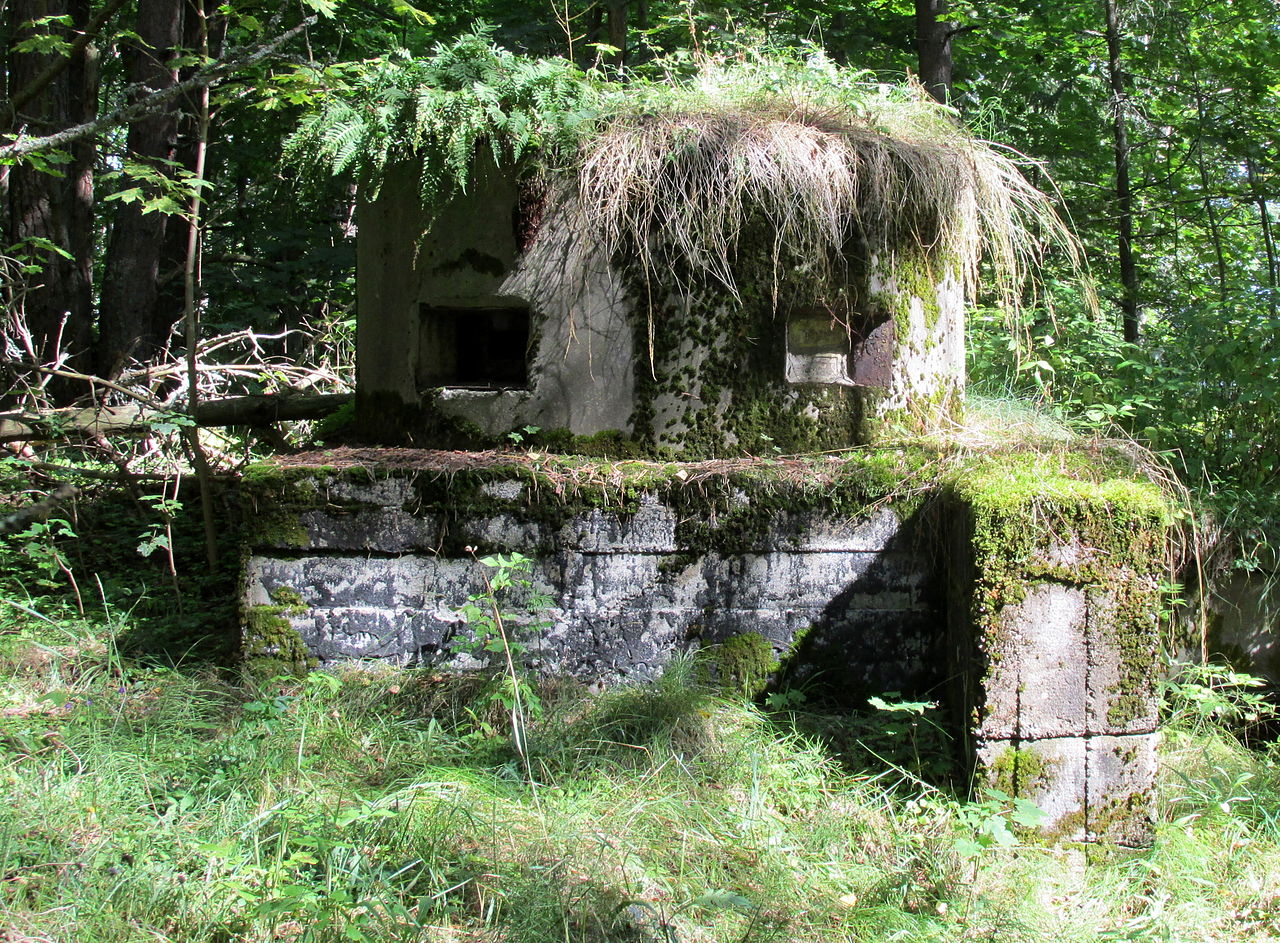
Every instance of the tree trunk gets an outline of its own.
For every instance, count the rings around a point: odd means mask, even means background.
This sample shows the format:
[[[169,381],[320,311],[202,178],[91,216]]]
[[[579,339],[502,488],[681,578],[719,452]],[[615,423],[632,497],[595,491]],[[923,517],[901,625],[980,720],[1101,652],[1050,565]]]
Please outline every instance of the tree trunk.
[[[947,0],[915,0],[916,44],[920,79],[928,93],[940,103],[947,104],[952,96],[952,50],[951,41],[955,27],[954,23],[946,19],[948,8]]]
[[[116,376],[131,357],[144,359],[155,353],[166,339],[155,325],[176,322],[180,309],[167,314],[157,312],[163,251],[170,226],[182,227],[181,220],[156,212],[144,214],[137,204],[123,204],[117,209],[107,249],[100,313],[96,371],[104,377]],[[139,96],[178,84],[177,70],[170,64],[183,39],[184,0],[138,0],[137,41],[128,45],[124,53],[126,79],[142,88]],[[176,105],[131,124],[127,140],[127,152],[133,159],[150,163],[175,160],[179,114]]]
[[[1138,274],[1133,249],[1133,214],[1130,178],[1130,146],[1128,141],[1126,116],[1128,100],[1121,63],[1119,20],[1116,0],[1104,0],[1108,57],[1108,75],[1112,95],[1115,172],[1115,188],[1118,228],[1118,251],[1121,286],[1122,335],[1127,342],[1137,344],[1139,337],[1138,310]]]
[[[620,67],[626,64],[627,24],[627,0],[605,0],[608,16],[608,44],[618,50],[614,55],[614,64]]]
[[[122,435],[139,435],[148,431],[153,423],[173,423],[174,412],[145,405],[128,404],[123,406],[69,407],[43,413],[25,412],[0,413],[0,443]],[[298,394],[294,395],[255,395],[204,401],[197,405],[195,420],[200,427],[225,426],[266,426],[285,421],[321,418],[331,414],[351,401],[351,394]]]
[[[5,215],[6,245],[40,263],[42,269],[31,275],[23,293],[21,286],[9,286],[18,293],[7,299],[13,311],[23,311],[32,342],[32,354],[45,365],[66,354],[66,365],[78,370],[89,353],[92,318],[93,202],[93,169],[97,147],[86,139],[67,148],[68,163],[43,167],[24,162],[8,169]],[[14,116],[14,126],[30,134],[46,134],[94,117],[97,105],[97,55],[92,46],[83,45],[72,53],[71,62],[27,101],[22,110]],[[69,42],[76,31],[85,29],[91,19],[90,0],[13,0],[9,7],[10,37],[19,42],[31,33],[24,23],[47,16],[69,16],[73,25],[65,31]],[[38,81],[53,61],[50,55],[8,50],[8,88],[15,94]],[[56,381],[49,386],[49,392],[60,399],[65,392]]]
[[[150,329],[152,335],[162,339],[168,336],[185,311],[184,274],[191,226],[185,216],[171,216],[167,222],[158,270],[159,276]],[[199,51],[207,39],[210,59],[215,59],[221,54],[227,23],[225,16],[216,15],[219,3],[208,0],[188,0],[184,21],[183,48]],[[200,122],[194,109],[175,113],[175,161],[188,172],[194,173],[196,169]],[[199,8],[194,3],[203,3],[205,21],[208,25],[208,37],[201,37]],[[199,66],[193,65],[182,70],[179,79],[187,80],[197,72]],[[192,93],[193,100],[200,100],[204,89]]]
[[[1268,202],[1259,182],[1254,161],[1251,157],[1245,159],[1245,166],[1252,196],[1258,208],[1263,241],[1267,262],[1267,276],[1269,308],[1273,317],[1277,314],[1277,293],[1277,255]]]
[[[1206,117],[1203,97],[1197,89],[1197,112],[1200,130],[1195,144],[1197,166],[1200,179],[1206,218],[1209,227],[1211,244],[1214,251],[1220,304],[1226,306],[1228,294],[1227,270],[1222,241],[1221,228],[1213,202],[1211,183],[1203,146],[1206,129]]]

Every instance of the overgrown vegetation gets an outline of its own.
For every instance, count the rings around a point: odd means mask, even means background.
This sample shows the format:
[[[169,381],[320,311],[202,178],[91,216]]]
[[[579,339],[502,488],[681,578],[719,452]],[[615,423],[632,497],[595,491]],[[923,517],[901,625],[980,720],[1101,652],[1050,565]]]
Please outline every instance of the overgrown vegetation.
[[[1028,811],[996,792],[965,803],[920,783],[923,762],[941,750],[927,704],[890,702],[855,719],[803,713],[797,692],[779,691],[772,714],[674,675],[657,688],[598,696],[544,689],[545,715],[527,732],[534,790],[521,783],[503,711],[487,709],[479,683],[389,671],[245,681],[226,669],[232,587],[225,572],[203,579],[199,543],[180,507],[177,449],[155,453],[168,428],[124,451],[103,439],[87,473],[117,476],[135,491],[127,505],[69,506],[0,547],[0,772],[9,799],[0,822],[0,935],[18,940],[519,939],[531,940],[980,939],[1271,939],[1280,933],[1280,777],[1262,700],[1244,677],[1211,670],[1170,683],[1156,848],[1109,862],[1019,845],[1016,826]],[[891,202],[849,203],[851,179],[880,180],[891,195],[908,176],[968,172],[969,142],[945,111],[799,53],[718,62],[736,14],[787,40],[820,25],[831,57],[903,72],[901,12],[890,5],[748,5],[695,9],[654,2],[639,61],[651,71],[620,100],[600,76],[575,67],[627,53],[581,42],[567,2],[560,37],[547,38],[545,5],[491,2],[468,6],[508,15],[505,38],[547,51],[568,40],[568,59],[522,59],[472,35],[431,58],[331,63],[403,44],[420,50],[471,27],[452,10],[435,18],[396,5],[402,24],[360,8],[306,33],[306,60],[293,70],[246,67],[216,105],[202,271],[192,299],[206,309],[200,381],[206,395],[333,383],[350,371],[352,190],[341,180],[305,190],[275,163],[298,108],[321,109],[295,141],[342,169],[371,154],[375,170],[404,157],[387,131],[398,123],[413,146],[429,141],[425,195],[461,181],[477,144],[527,171],[585,168],[584,134],[597,141],[595,172],[615,187],[593,224],[733,287],[735,257],[757,221],[735,201],[754,195],[818,268],[873,220],[887,239],[942,235],[929,202],[939,193],[968,208],[964,188],[949,176],[901,215]],[[1054,310],[1025,303],[1018,327],[1031,338],[1030,356],[1013,350],[999,310],[972,319],[971,367],[979,390],[1007,397],[1020,424],[1028,401],[1054,411],[1027,421],[1039,433],[1120,428],[1166,453],[1244,536],[1241,567],[1270,566],[1274,554],[1276,421],[1274,189],[1274,10],[1247,2],[1136,6],[1121,18],[1125,56],[1145,66],[1108,88],[1095,5],[954,4],[958,101],[971,125],[1050,160],[1094,259],[1105,260],[1120,216],[1136,217],[1142,343],[1125,343],[1073,284],[1048,282]],[[87,275],[94,268],[120,273],[131,254],[94,244],[95,234],[136,229],[138,205],[193,230],[192,117],[173,108],[160,154],[182,139],[178,161],[161,164],[114,133],[98,153],[36,152],[5,179],[10,224],[28,198],[81,207],[98,166],[99,212],[46,215],[75,231],[15,227],[3,266],[6,342],[36,379],[22,405],[44,405],[52,369],[116,370],[116,360],[88,347],[119,322]],[[10,97],[24,57],[50,56],[57,84],[5,118],[6,142],[112,107],[136,76],[105,69],[104,94],[64,86],[99,46],[108,62],[136,36],[103,3],[37,19],[17,2],[6,8]],[[1101,142],[1114,105],[1143,127],[1132,157],[1140,182],[1133,208],[1118,209],[1110,183],[1115,154]],[[115,376],[126,389],[181,410],[185,370],[165,353]],[[41,451],[14,463],[32,500],[73,476]],[[224,3],[215,15],[236,50],[263,38],[259,9]],[[172,278],[146,315],[141,348],[164,348],[177,308]],[[1016,276],[1036,241],[1002,246],[999,227],[986,250]],[[245,457],[245,438],[205,436],[206,447],[228,468]],[[184,239],[149,238],[165,276],[181,269]],[[250,361],[210,370],[225,336],[250,345]],[[1015,205],[995,205],[997,227],[1020,215],[1038,237],[1039,209]],[[787,71],[804,74],[799,107],[772,86]],[[139,6],[138,50],[166,48]],[[1095,260],[1110,306],[1129,290]],[[709,109],[692,61],[705,63],[720,109]],[[290,368],[316,347],[332,346],[320,369]],[[104,387],[70,375],[59,397]],[[969,240],[980,209],[949,236]],[[318,93],[356,87],[354,104]],[[1004,184],[1002,164],[973,186]],[[761,158],[758,175],[728,157]],[[678,55],[653,67],[653,47]]]
[[[913,749],[902,723],[929,705],[902,705],[865,736],[875,753],[861,755],[796,731],[838,726],[838,718],[763,712],[749,702],[699,686],[688,671],[673,670],[658,685],[594,695],[563,685],[541,689],[544,713],[527,731],[535,787],[526,784],[501,708],[477,713],[477,680],[369,667],[255,684],[197,666],[142,662],[121,653],[116,641],[130,620],[89,621],[51,609],[43,620],[5,603],[1,652],[0,767],[9,810],[0,820],[0,921],[17,940],[509,940],[513,941],[1002,940],[1269,940],[1280,928],[1280,759],[1273,748],[1252,753],[1221,726],[1241,706],[1229,677],[1192,678],[1170,690],[1158,841],[1152,851],[1090,861],[1080,853],[1023,845],[1016,835],[1026,810],[995,791],[966,804],[909,776]]]
[[[764,708],[754,701],[764,653],[736,653],[715,673],[696,663],[677,665],[658,684],[594,694],[568,682],[539,684],[509,670],[497,622],[523,609],[518,559],[493,560],[491,589],[472,600],[475,650],[496,656],[496,672],[457,677],[371,666],[299,677],[241,677],[220,653],[193,659],[180,644],[129,644],[168,602],[168,585],[119,582],[111,574],[140,571],[120,554],[139,539],[123,514],[113,541],[84,517],[81,531],[117,557],[63,563],[99,594],[79,615],[68,576],[51,555],[69,549],[43,528],[5,543],[0,555],[0,774],[11,809],[0,821],[0,922],[20,939],[61,941],[172,940],[478,940],[576,941],[951,940],[1267,939],[1280,929],[1279,755],[1273,745],[1247,750],[1230,731],[1267,720],[1271,708],[1243,676],[1202,671],[1169,683],[1160,823],[1154,850],[1088,860],[1084,853],[1025,843],[1038,810],[994,788],[966,801],[963,781],[948,787],[950,744],[934,703],[876,698],[858,712],[827,713],[794,689],[777,691]],[[177,542],[186,575],[199,548],[190,535]],[[537,710],[525,705],[513,721],[514,690],[537,696]]]
[[[816,48],[745,50],[729,60],[704,59],[695,69],[675,62],[655,64],[625,81],[607,81],[561,60],[529,59],[498,49],[483,30],[438,48],[428,59],[384,58],[332,77],[329,87],[293,136],[286,152],[298,161],[339,174],[354,169],[374,188],[393,162],[420,162],[420,190],[428,208],[468,184],[475,150],[483,148],[508,172],[552,186],[552,200],[578,203],[555,222],[581,230],[583,240],[601,243],[605,257],[628,255],[655,286],[707,280],[736,295],[744,276],[738,267],[741,244],[763,237],[775,284],[793,270],[832,288],[847,284],[846,255],[869,259],[904,252],[952,261],[972,296],[985,254],[999,299],[1012,310],[1020,308],[1025,285],[1048,244],[1060,246],[1078,266],[1077,245],[1045,194],[1027,182],[1014,159],[966,133],[954,116],[916,86],[879,84],[867,73],[841,68]]]

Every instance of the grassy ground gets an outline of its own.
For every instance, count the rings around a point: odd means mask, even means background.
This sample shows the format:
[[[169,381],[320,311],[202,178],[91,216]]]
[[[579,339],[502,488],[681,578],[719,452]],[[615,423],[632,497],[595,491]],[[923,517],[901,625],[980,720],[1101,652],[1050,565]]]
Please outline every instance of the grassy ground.
[[[655,686],[594,695],[567,686],[542,690],[545,714],[530,733],[535,785],[527,784],[508,742],[501,709],[489,706],[480,683],[383,669],[312,675],[307,681],[246,682],[208,668],[177,668],[122,655],[114,639],[130,629],[124,613],[93,620],[32,614],[9,603],[0,619],[0,941],[244,941],[299,940],[557,941],[1264,940],[1280,936],[1280,771],[1275,750],[1245,750],[1214,722],[1231,704],[1205,687],[1182,687],[1164,742],[1158,841],[1153,851],[1102,855],[1006,844],[1011,810],[999,800],[963,804],[898,772],[841,765],[831,744],[795,731],[833,726],[830,718],[766,715],[750,703],[708,692],[679,670]]]

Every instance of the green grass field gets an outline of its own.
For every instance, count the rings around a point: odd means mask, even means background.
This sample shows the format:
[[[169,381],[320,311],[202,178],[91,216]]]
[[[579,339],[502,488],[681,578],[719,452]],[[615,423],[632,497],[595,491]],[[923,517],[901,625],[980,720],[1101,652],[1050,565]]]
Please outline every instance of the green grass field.
[[[529,730],[530,784],[511,748],[505,716],[478,679],[446,679],[420,672],[369,668],[254,684],[209,667],[173,667],[122,656],[115,642],[130,617],[61,618],[12,602],[0,612],[0,941],[75,941],[661,941],[1266,940],[1280,937],[1280,751],[1243,747],[1223,729],[1239,710],[1230,689],[1193,684],[1175,687],[1163,741],[1158,842],[1149,852],[1089,852],[1038,847],[1018,841],[1013,807],[996,797],[965,803],[856,747],[877,737],[875,754],[885,758],[895,734],[904,739],[898,761],[912,764],[910,723],[762,711],[751,703],[701,688],[685,665],[654,686],[592,694],[569,685],[542,687],[543,715]],[[802,730],[846,731],[845,740],[799,734]]]

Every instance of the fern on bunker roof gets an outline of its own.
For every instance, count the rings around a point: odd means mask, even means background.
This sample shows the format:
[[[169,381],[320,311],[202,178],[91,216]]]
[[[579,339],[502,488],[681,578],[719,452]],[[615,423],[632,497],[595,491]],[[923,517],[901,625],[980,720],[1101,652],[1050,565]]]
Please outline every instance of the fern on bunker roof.
[[[439,204],[467,185],[472,160],[483,148],[508,172],[574,197],[582,210],[559,217],[585,240],[602,243],[613,257],[639,263],[647,283],[681,288],[680,278],[716,282],[735,295],[748,280],[778,281],[789,270],[832,285],[841,283],[850,256],[891,261],[900,254],[952,264],[972,299],[985,262],[991,289],[1005,309],[1017,310],[1046,251],[1056,245],[1079,268],[1079,247],[1047,196],[1023,177],[1024,158],[967,134],[952,111],[937,104],[917,85],[887,85],[836,65],[815,51],[748,52],[655,79],[606,80],[560,59],[530,59],[498,48],[480,31],[439,48],[428,60],[383,58],[333,86],[324,102],[302,122],[288,149],[298,160],[339,172],[357,169],[373,189],[390,163],[420,161],[420,191],[426,204]],[[746,235],[766,246],[762,273],[760,252],[742,252]]]

